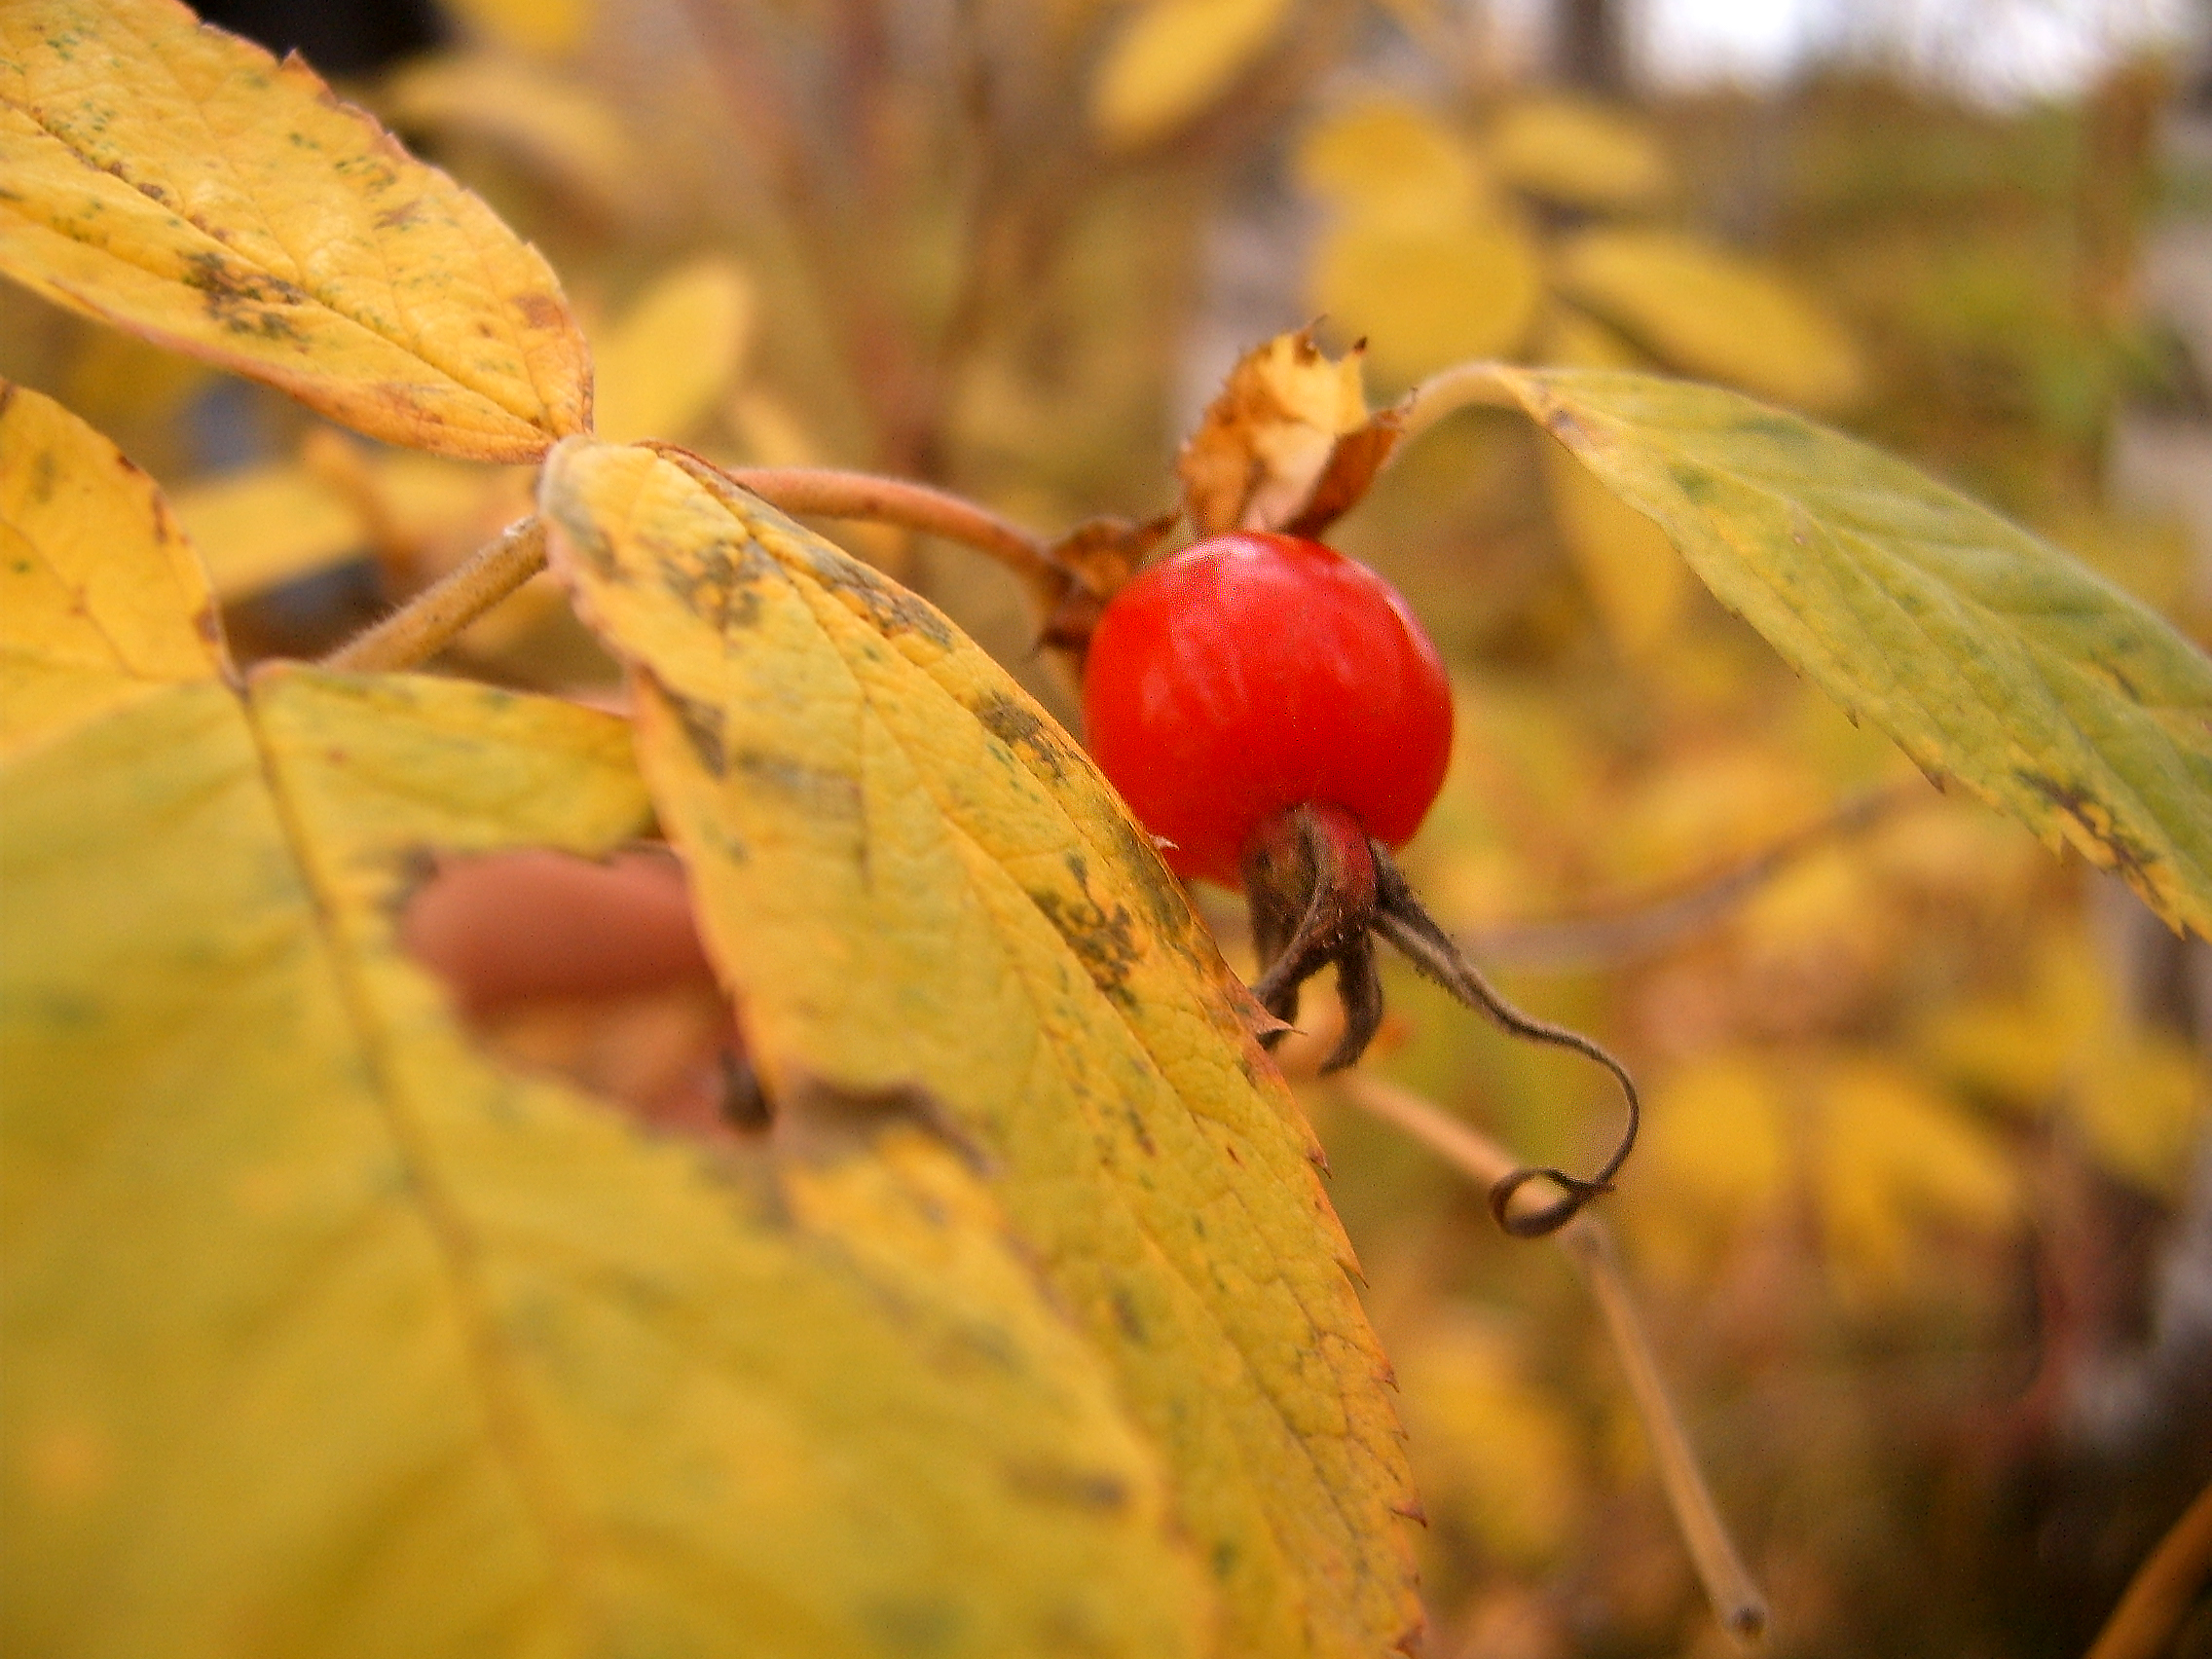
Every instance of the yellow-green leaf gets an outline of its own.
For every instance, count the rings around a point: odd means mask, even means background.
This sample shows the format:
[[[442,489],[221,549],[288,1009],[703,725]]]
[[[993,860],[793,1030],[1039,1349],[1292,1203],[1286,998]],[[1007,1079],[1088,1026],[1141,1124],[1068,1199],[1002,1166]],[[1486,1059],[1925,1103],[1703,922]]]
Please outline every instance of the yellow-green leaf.
[[[0,1418],[0,1585],[15,1644],[53,1656],[763,1654],[817,1657],[1198,1654],[1205,1607],[1198,1565],[1170,1535],[1157,1458],[1124,1419],[1096,1355],[1043,1296],[979,1185],[950,1151],[912,1128],[793,1172],[783,1192],[759,1161],[651,1138],[597,1101],[494,1070],[393,941],[394,920],[426,853],[533,844],[599,854],[646,822],[625,722],[559,702],[425,678],[350,679],[294,670],[161,689],[19,755],[8,766],[0,987],[0,1236],[9,1264],[0,1308],[10,1376]]]
[[[1268,48],[1289,9],[1288,0],[1139,0],[1110,44],[1095,71],[1090,99],[1092,124],[1107,146],[1133,147],[1168,132],[1211,104]]]
[[[2149,608],[2061,552],[1891,456],[1728,391],[1627,372],[1499,368],[1493,378],[1616,494],[1658,523],[1712,590],[1853,715],[1874,720],[1927,772],[1958,776],[1984,798],[2123,877],[2170,923],[2212,935],[2212,662]]]
[[[1533,195],[1574,206],[1608,212],[1661,205],[1676,190],[1671,164],[1645,124],[1620,110],[1567,95],[1548,94],[1517,99],[1498,114],[1489,134],[1488,157],[1498,177]]]
[[[589,369],[585,347],[549,267],[472,196],[407,154],[363,113],[338,101],[311,69],[201,23],[175,0],[17,0],[0,13],[0,270],[45,296],[147,338],[278,387],[333,419],[385,440],[469,459],[525,461],[589,424]]]
[[[777,1099],[921,1092],[981,1150],[1005,1206],[1081,1324],[1114,1359],[1125,1402],[1167,1454],[1179,1521],[1223,1591],[1225,1653],[1378,1655],[1417,1619],[1400,1512],[1410,1498],[1381,1357],[1346,1274],[1350,1255],[1311,1165],[1311,1131],[1242,1023],[1250,1006],[1157,856],[1082,752],[986,657],[927,605],[685,458],[575,441],[550,457],[541,497],[557,565],[600,633],[632,663],[643,762],[664,826],[688,862],[710,948],[736,994],[750,1051]]]
[[[609,442],[624,442],[650,437],[681,439],[709,415],[741,365],[753,332],[756,298],[746,274],[730,260],[710,256],[682,264],[661,275],[628,309],[599,350],[598,434]]]
[[[1587,231],[1569,240],[1559,253],[1556,278],[1563,291],[1634,336],[1669,365],[1807,409],[1825,410],[1849,403],[1862,392],[1864,376],[1859,352],[1850,338],[1819,303],[1778,273],[1691,237],[1664,230],[1604,228]]]
[[[1619,649],[1633,657],[1649,651],[1671,633],[1690,590],[1688,572],[1664,535],[1650,519],[1633,509],[1557,446],[1545,445],[1541,454],[1545,482],[1564,541],[1608,637]],[[1563,309],[1545,330],[1543,361],[1568,366],[1623,367],[1635,359],[1616,340],[1599,325]]]
[[[152,481],[93,429],[43,395],[0,379],[0,755],[165,684],[210,679],[222,661],[216,608],[204,573]]]

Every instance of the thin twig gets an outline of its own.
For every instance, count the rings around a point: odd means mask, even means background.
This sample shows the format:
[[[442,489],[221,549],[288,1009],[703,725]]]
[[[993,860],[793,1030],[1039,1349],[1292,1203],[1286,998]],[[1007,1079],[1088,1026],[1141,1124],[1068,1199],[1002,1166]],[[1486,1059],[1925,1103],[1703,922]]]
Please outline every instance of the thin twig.
[[[1462,949],[1488,962],[1508,967],[1555,972],[1618,967],[1653,956],[1683,938],[1719,922],[1732,908],[1811,853],[1869,830],[1900,808],[1934,797],[1920,782],[1910,782],[1867,791],[1849,799],[1828,816],[1790,834],[1714,875],[1702,878],[1666,895],[1589,917],[1492,927],[1460,935]]]
[[[1050,556],[1046,539],[970,500],[932,487],[878,475],[826,468],[724,468],[725,476],[786,513],[885,523],[957,541],[996,558],[1028,582],[1056,589],[1066,580]]]
[[[519,521],[393,613],[360,633],[321,660],[324,667],[351,671],[387,671],[411,668],[434,656],[476,619],[546,567],[546,535],[541,522],[533,515]]]
[[[2085,1659],[2156,1659],[2168,1652],[2198,1595],[2212,1582],[2212,1485],[2206,1487],[2136,1571]]]
[[[1745,1648],[1760,1644],[1767,1629],[1768,1607],[1721,1519],[1678,1414],[1668,1391],[1608,1228],[1585,1213],[1555,1234],[1555,1238],[1583,1273],[1600,1308],[1652,1449],[1661,1485],[1711,1604],[1722,1627]],[[1487,1190],[1512,1175],[1517,1163],[1504,1149],[1469,1125],[1410,1091],[1357,1071],[1339,1076],[1337,1089],[1353,1105],[1410,1134]]]

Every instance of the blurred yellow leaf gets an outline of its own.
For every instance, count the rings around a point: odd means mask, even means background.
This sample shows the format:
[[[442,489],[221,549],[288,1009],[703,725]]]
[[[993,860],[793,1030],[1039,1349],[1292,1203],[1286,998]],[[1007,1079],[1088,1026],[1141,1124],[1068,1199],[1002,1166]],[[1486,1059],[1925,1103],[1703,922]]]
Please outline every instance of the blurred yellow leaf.
[[[525,54],[559,55],[574,52],[583,45],[594,17],[596,0],[444,0],[445,7],[458,15],[470,29],[496,43]]]
[[[1711,589],[1848,711],[1876,722],[1927,772],[1958,776],[1985,799],[2124,878],[2171,924],[2212,934],[2212,662],[2148,608],[2053,548],[1893,457],[1720,389],[1610,371],[1497,368],[1488,374],[1623,498],[1657,520]]]
[[[585,349],[549,268],[474,198],[406,155],[362,113],[339,102],[299,59],[278,64],[256,46],[207,27],[171,0],[19,0],[0,18],[0,270],[49,298],[164,345],[279,387],[335,420],[389,441],[479,460],[529,461],[589,421],[589,372]]]
[[[1852,402],[1862,390],[1863,369],[1855,344],[1819,303],[1777,273],[1681,233],[1661,230],[1599,228],[1568,239],[1558,254],[1556,280],[1563,291],[1627,331],[1671,366],[1804,408],[1825,411]]]
[[[1090,92],[1090,119],[1103,143],[1111,147],[1131,147],[1165,134],[1214,102],[1271,44],[1289,10],[1289,0],[1137,0],[1096,66]]]
[[[1619,499],[1567,454],[1548,444],[1542,450],[1545,480],[1563,537],[1610,641],[1631,657],[1647,654],[1671,634],[1689,592],[1689,571],[1656,524]],[[1634,367],[1633,355],[1605,329],[1565,311],[1551,319],[1544,331],[1542,360],[1567,366],[1616,368]]]
[[[618,214],[638,196],[645,160],[614,111],[588,88],[531,59],[508,53],[470,53],[419,58],[397,71],[380,88],[379,107],[393,126],[475,136],[496,145],[603,214]]]
[[[1392,99],[1364,103],[1330,117],[1307,133],[1297,154],[1296,172],[1301,185],[1341,210],[1401,221],[1435,223],[1462,218],[1480,199],[1483,177],[1465,141],[1433,114],[1411,102]]]
[[[62,407],[34,391],[0,380],[0,754],[140,697],[156,686],[203,680],[219,672],[221,655],[215,607],[205,574],[154,484],[105,439]]]
[[[357,553],[365,546],[364,528],[352,505],[297,463],[274,463],[208,478],[177,492],[175,513],[197,547],[204,548],[218,595],[231,601],[271,587]]]
[[[2156,1192],[2171,1192],[2186,1177],[2188,1153],[2201,1122],[2203,1081],[2197,1059],[2187,1043],[2163,1031],[2139,1027],[2126,1015],[2087,937],[2070,925],[2042,941],[2024,985],[2013,995],[1986,998],[1936,1011],[1921,1036],[1924,1049],[1945,1076],[2037,1115],[2054,1109],[2074,1121],[2101,1164]]]
[[[104,329],[89,329],[69,364],[59,394],[67,405],[96,426],[136,419],[178,419],[190,397],[206,388],[216,376],[208,367],[127,335]]]
[[[598,350],[597,433],[611,443],[650,437],[680,439],[707,418],[741,366],[753,334],[756,301],[744,271],[726,259],[710,256],[680,265],[657,277],[628,310]]]
[[[794,410],[786,401],[757,387],[748,386],[731,398],[724,412],[750,464],[773,467],[823,464],[823,448]]]
[[[1533,321],[1542,291],[1542,276],[1533,245],[1518,224],[1506,216],[1471,214],[1456,221],[1416,226],[1385,216],[1345,216],[1331,223],[1320,239],[1309,276],[1310,300],[1339,329],[1366,337],[1375,370],[1383,381],[1404,385],[1458,359],[1510,354],[1518,349]]]
[[[1049,1299],[961,1158],[912,1129],[793,1170],[780,1195],[768,1170],[648,1138],[601,1103],[490,1069],[392,936],[424,853],[542,844],[601,855],[648,821],[625,722],[564,703],[441,680],[270,671],[241,692],[204,659],[198,679],[154,687],[9,758],[0,940],[0,1332],[10,1370],[0,1427],[0,1582],[14,1641],[44,1655],[237,1653],[241,1634],[266,1652],[880,1652],[923,1630],[935,1653],[1199,1654],[1206,1598],[1195,1562],[1170,1533],[1157,1458],[1121,1414],[1108,1374]],[[192,608],[167,590],[161,593],[171,632],[190,636]]]
[[[1661,206],[1675,192],[1675,178],[1665,152],[1643,122],[1622,111],[1569,95],[1546,94],[1517,98],[1498,113],[1488,134],[1488,159],[1500,179],[1530,193],[1569,205],[1607,212]]]
[[[2109,1170],[2170,1198],[2186,1191],[2192,1168],[2192,1153],[2203,1131],[2207,1106],[2207,1086],[2201,1054],[2189,1042],[2170,1033],[2151,1031],[2125,1033],[2107,1027],[2064,1104],[2100,1162]]]
[[[552,456],[541,494],[556,562],[591,622],[632,665],[642,758],[663,824],[688,863],[710,949],[735,992],[750,1052],[779,1103],[834,1097],[914,1099],[972,1138],[998,1173],[997,1193],[1080,1324],[1112,1359],[1130,1409],[1167,1454],[1180,1521],[1224,1595],[1224,1652],[1374,1655],[1416,1620],[1401,1507],[1410,1499],[1381,1356],[1346,1274],[1349,1252],[1312,1169],[1310,1129],[1246,1032],[1250,1004],[1139,830],[1074,743],[938,611],[685,458],[576,441]]]
[[[1818,1082],[1819,1130],[1816,1169],[1831,1263],[1850,1289],[1899,1285],[1920,1263],[1915,1235],[1928,1222],[1980,1234],[1992,1234],[2011,1224],[2019,1204],[2016,1177],[1998,1144],[1916,1074],[1884,1060],[1844,1060],[1828,1068]]]
[[[1656,1270],[1681,1279],[1709,1272],[1739,1238],[1745,1222],[1770,1214],[1789,1186],[1793,1161],[1786,1130],[1784,1076],[1770,1061],[1748,1051],[1711,1053],[1664,1075],[1651,1095],[1631,1196],[1624,1204],[1624,1221],[1632,1230],[1641,1255]]]
[[[1488,1556],[1522,1569],[1541,1568],[1568,1544],[1582,1494],[1578,1428],[1561,1405],[1525,1380],[1504,1334],[1466,1316],[1444,1315],[1425,1321],[1395,1358],[1408,1419],[1409,1444],[1430,1523],[1477,1542]]]

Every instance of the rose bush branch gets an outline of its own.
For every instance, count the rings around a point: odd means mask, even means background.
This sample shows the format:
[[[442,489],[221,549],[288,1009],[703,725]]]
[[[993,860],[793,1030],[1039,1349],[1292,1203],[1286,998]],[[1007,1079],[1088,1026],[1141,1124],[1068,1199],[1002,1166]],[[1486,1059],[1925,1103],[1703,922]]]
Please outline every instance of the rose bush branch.
[[[1769,1619],[1765,1599],[1751,1577],[1720,1515],[1662,1376],[1608,1228],[1585,1212],[1551,1235],[1582,1272],[1600,1308],[1652,1449],[1662,1485],[1707,1594],[1723,1628],[1744,1646],[1761,1641]],[[1515,1176],[1519,1164],[1503,1147],[1412,1092],[1357,1071],[1339,1075],[1336,1089],[1350,1104],[1412,1136],[1489,1192]]]
[[[1023,580],[1047,611],[1059,601],[1073,581],[1043,537],[974,502],[939,489],[883,476],[826,468],[738,468],[718,470],[783,512],[893,525],[964,544],[993,557]],[[428,661],[484,613],[546,567],[544,529],[535,516],[519,521],[451,572],[324,658],[324,666],[351,671],[401,670]]]

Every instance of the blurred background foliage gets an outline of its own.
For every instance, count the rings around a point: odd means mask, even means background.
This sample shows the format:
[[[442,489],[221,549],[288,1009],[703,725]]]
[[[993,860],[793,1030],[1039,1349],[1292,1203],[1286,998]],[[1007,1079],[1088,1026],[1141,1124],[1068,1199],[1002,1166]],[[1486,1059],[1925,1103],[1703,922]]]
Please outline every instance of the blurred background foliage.
[[[1173,449],[1238,349],[1318,314],[1340,349],[1364,336],[1371,389],[1383,397],[1464,356],[1654,367],[1734,385],[1888,444],[2045,533],[2206,639],[2212,631],[2212,93],[2201,41],[2118,54],[2066,94],[1997,104],[1907,57],[1862,47],[1753,90],[1652,84],[1615,7],[1563,0],[1539,53],[1473,0],[459,0],[449,6],[210,8],[208,15],[306,53],[548,252],[594,333],[602,433],[675,438],[725,462],[862,466],[938,481],[1044,529],[1169,505]],[[1973,804],[1938,794],[1880,739],[1855,729],[1705,596],[1658,535],[1517,420],[1474,414],[1416,445],[1336,536],[1405,588],[1452,658],[1461,698],[1456,772],[1408,870],[1525,1007],[1596,1032],[1632,1060],[1652,1097],[1646,1140],[1613,1207],[1667,1367],[1790,1654],[2079,1654],[2136,1565],[2212,1470],[2212,1160],[2205,1135],[2212,967],[2108,883]],[[1398,1378],[1425,1498],[1432,1653],[1511,1658],[1719,1651],[1589,1302],[1557,1253],[1504,1240],[1465,1182],[1322,1086],[1307,1090]],[[66,317],[0,292],[0,371],[59,395],[163,480],[216,572],[240,655],[316,652],[525,511],[528,475],[385,451],[313,423],[285,401]],[[1588,1068],[1500,1040],[1403,975],[1382,1069],[1542,1161],[1586,1161],[1613,1127]],[[511,1051],[649,1098],[723,1022],[695,988],[514,1013]],[[830,533],[939,601],[1073,722],[1014,581],[965,552],[843,525]],[[510,683],[611,697],[616,676],[550,590],[534,587],[474,629],[445,666]],[[2212,1616],[2200,1604],[2183,1649],[2212,1653]],[[1233,955],[1240,921],[1209,899]]]

